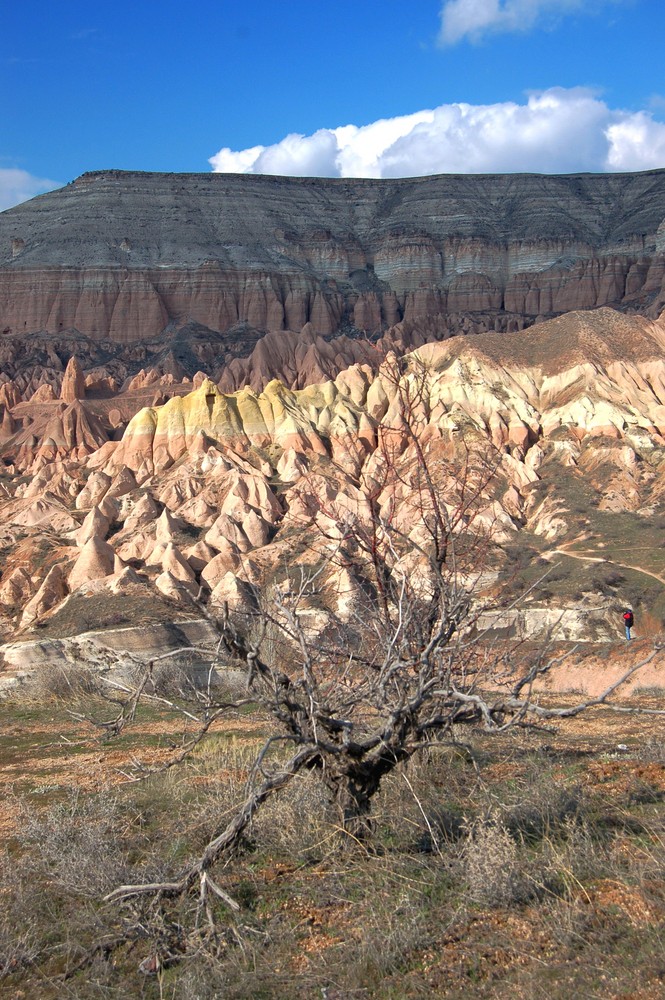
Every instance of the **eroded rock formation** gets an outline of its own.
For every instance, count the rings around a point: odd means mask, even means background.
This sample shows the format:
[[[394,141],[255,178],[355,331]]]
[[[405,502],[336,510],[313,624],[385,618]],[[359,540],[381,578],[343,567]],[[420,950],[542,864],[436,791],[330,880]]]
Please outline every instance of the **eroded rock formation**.
[[[657,315],[665,302],[665,172],[565,176],[475,175],[380,180],[346,180],[210,174],[146,174],[111,171],[83,175],[72,184],[0,214],[0,331],[12,344],[12,362],[26,337],[37,334],[46,367],[62,372],[63,350],[43,335],[78,344],[67,355],[101,356],[110,347],[123,345],[123,363],[140,363],[143,344],[156,340],[170,347],[159,363],[177,376],[210,366],[222,340],[226,362],[248,353],[258,332],[303,331],[325,338],[350,330],[376,336],[403,322],[440,337],[458,332],[511,331],[556,314],[608,305]],[[318,345],[307,365],[329,375],[329,359]],[[226,378],[238,386],[242,372],[230,369]]]
[[[441,501],[455,510],[464,489],[475,489],[473,524],[487,539],[481,572],[472,585],[480,595],[513,600],[514,562],[522,556],[546,569],[570,552],[590,573],[566,593],[570,617],[559,626],[562,635],[579,638],[608,635],[609,609],[585,633],[583,613],[599,606],[598,588],[619,586],[615,597],[630,600],[627,577],[592,576],[603,559],[602,546],[611,543],[614,564],[644,566],[648,579],[660,580],[657,565],[637,564],[627,541],[639,532],[652,552],[661,544],[657,514],[665,495],[665,323],[603,309],[569,314],[501,338],[493,334],[428,343],[403,356],[393,352],[352,364],[325,381],[293,389],[278,380],[225,392],[201,371],[192,382],[161,382],[170,398],[154,405],[154,382],[135,381],[113,395],[89,393],[69,404],[55,397],[21,400],[6,382],[2,404],[13,425],[0,445],[5,471],[0,480],[0,507],[4,552],[0,589],[1,623],[25,635],[36,626],[76,632],[81,621],[98,621],[120,602],[130,622],[148,606],[166,619],[195,613],[194,600],[240,607],[251,605],[254,585],[275,585],[289,565],[322,565],[320,606],[311,610],[323,622],[324,606],[340,617],[350,616],[362,585],[351,559],[337,559],[350,523],[364,523],[372,510],[415,544],[412,554],[393,568],[427,588],[426,529],[418,506],[420,471],[425,460],[436,472]],[[550,621],[547,598],[532,596],[510,627],[529,628]],[[586,538],[594,554],[578,547]]]

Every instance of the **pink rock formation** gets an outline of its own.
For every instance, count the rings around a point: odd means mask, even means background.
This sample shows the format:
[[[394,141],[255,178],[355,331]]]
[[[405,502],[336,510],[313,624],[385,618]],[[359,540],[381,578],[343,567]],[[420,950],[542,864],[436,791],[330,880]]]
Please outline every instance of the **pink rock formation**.
[[[111,477],[102,472],[94,472],[89,477],[86,484],[77,495],[75,502],[77,509],[82,510],[89,510],[100,503],[106,495],[112,482]]]
[[[31,596],[33,592],[33,587],[30,575],[24,567],[20,566],[11,570],[4,578],[0,587],[0,602],[5,605],[12,607],[17,606],[23,607]]]
[[[221,580],[229,573],[233,574],[236,573],[241,565],[237,550],[233,544],[225,539],[220,539],[220,549],[207,564],[201,573],[201,579],[207,583],[211,589],[214,589]]]
[[[213,606],[223,607],[227,605],[231,610],[246,610],[252,607],[251,595],[245,584],[235,576],[233,572],[229,571],[218,582],[211,593],[210,601]]]
[[[192,606],[192,596],[191,592],[192,588],[175,577],[169,571],[164,571],[155,578],[154,584],[157,590],[166,597],[171,600],[188,606]]]
[[[205,543],[221,552],[226,548],[226,543],[230,542],[238,552],[248,552],[252,546],[241,525],[227,514],[223,513],[216,520],[204,537]]]
[[[200,588],[215,602],[251,606],[251,583],[273,582],[294,563],[321,569],[321,603],[348,618],[360,593],[350,554],[341,555],[352,525],[371,527],[370,508],[418,547],[392,567],[427,593],[432,578],[419,556],[428,550],[418,483],[424,455],[437,472],[437,496],[453,513],[459,503],[459,471],[480,455],[494,476],[478,489],[476,517],[499,568],[513,542],[540,547],[549,540],[558,545],[581,517],[558,489],[558,481],[594,483],[604,517],[623,509],[645,518],[660,507],[665,488],[661,467],[665,448],[665,324],[603,310],[557,318],[517,334],[455,338],[423,346],[407,356],[389,355],[379,366],[358,362],[319,384],[293,390],[273,379],[260,391],[246,388],[227,395],[202,375],[191,393],[174,395],[162,407],[149,406],[153,388],[138,388],[115,399],[15,403],[16,441],[7,443],[16,471],[5,465],[0,502],[6,558],[0,597],[2,620],[18,615],[25,628],[48,609],[54,614],[71,589],[79,602],[94,589],[97,596],[116,586],[131,599],[166,599],[164,614],[191,613]],[[111,401],[128,425],[121,439],[94,444],[85,430],[97,421],[105,432]],[[38,595],[28,569],[31,564],[52,566],[56,558],[61,568]],[[317,608],[309,622],[324,628],[325,610]],[[123,573],[122,561],[132,561],[132,573]],[[132,417],[130,402],[143,407]]]
[[[56,564],[50,569],[41,585],[33,597],[25,606],[21,618],[21,627],[25,627],[40,618],[63,600],[67,594],[67,585],[63,569],[60,564]]]
[[[77,546],[82,547],[93,538],[104,540],[109,528],[109,519],[101,513],[99,507],[95,506],[89,511],[75,537]]]
[[[142,493],[139,499],[132,506],[124,521],[124,527],[125,531],[134,532],[144,526],[155,523],[160,514],[160,508],[149,493]]]
[[[178,531],[182,529],[183,525],[182,521],[174,516],[166,507],[162,512],[155,522],[156,541],[162,543],[170,543]]]
[[[203,541],[199,541],[195,545],[187,547],[183,549],[183,554],[195,573],[199,573],[205,569],[208,565],[217,555],[217,551],[208,545]]]
[[[60,399],[67,403],[71,403],[75,401],[84,399],[86,394],[85,376],[77,359],[73,356],[68,362],[63,379],[60,395]]]
[[[196,589],[196,580],[195,575],[190,565],[187,560],[180,551],[172,542],[168,542],[165,547],[161,561],[164,571],[168,572],[175,579],[188,584],[192,584]]]
[[[50,384],[41,384],[31,397],[31,403],[37,403],[50,402],[56,398],[53,388]]]
[[[110,545],[98,537],[92,536],[81,548],[80,554],[68,576],[68,585],[72,591],[90,582],[113,574],[115,565],[115,552]]]

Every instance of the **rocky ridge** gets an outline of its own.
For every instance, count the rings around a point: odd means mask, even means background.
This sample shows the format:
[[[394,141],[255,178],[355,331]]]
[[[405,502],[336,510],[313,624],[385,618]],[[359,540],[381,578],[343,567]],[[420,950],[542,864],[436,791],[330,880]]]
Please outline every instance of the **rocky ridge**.
[[[426,344],[403,356],[385,347],[381,361],[355,363],[325,381],[293,389],[278,380],[225,392],[202,371],[191,381],[136,379],[115,395],[101,394],[73,361],[68,367],[59,396],[24,400],[11,380],[0,388],[3,412],[0,518],[3,565],[0,598],[5,635],[28,638],[36,628],[61,637],[95,626],[135,625],[148,610],[154,621],[196,617],[195,598],[211,606],[248,607],[252,585],[277,586],[287,565],[324,565],[321,604],[311,615],[349,616],[361,583],[351,561],[338,558],[346,524],[364,522],[371,505],[422,548],[422,518],[416,514],[422,456],[436,473],[441,498],[454,509],[464,477],[477,477],[477,501],[472,524],[487,537],[485,562],[469,584],[478,596],[511,604],[520,573],[553,571],[555,593],[531,593],[511,628],[534,632],[551,622],[550,606],[565,606],[566,618],[555,623],[560,635],[584,640],[611,636],[616,602],[650,605],[651,629],[658,630],[658,597],[639,589],[663,572],[632,552],[636,534],[655,559],[662,544],[658,512],[665,490],[665,323],[604,309],[557,318],[518,334],[484,335]],[[417,559],[407,569],[412,576],[427,573]],[[585,570],[572,591],[567,579]]]
[[[146,366],[190,377],[203,367],[217,382],[233,360],[247,357],[261,334],[308,331],[327,340],[345,333],[379,336],[441,338],[457,333],[517,330],[555,314],[607,306],[657,316],[665,302],[665,172],[546,177],[537,175],[447,176],[393,180],[342,180],[222,175],[143,174],[108,171],[84,175],[68,186],[0,214],[0,368],[13,379],[21,372],[35,389],[46,370],[57,382],[71,354],[93,366],[111,366],[103,377],[129,378]],[[237,366],[226,378],[237,388],[241,375]]]

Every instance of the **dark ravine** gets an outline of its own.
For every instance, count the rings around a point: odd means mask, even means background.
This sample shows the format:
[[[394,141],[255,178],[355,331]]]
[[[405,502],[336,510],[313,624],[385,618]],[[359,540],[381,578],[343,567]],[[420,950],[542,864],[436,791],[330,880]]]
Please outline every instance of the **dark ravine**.
[[[346,180],[212,174],[157,174],[110,171],[86,174],[69,185],[0,214],[0,332],[14,343],[33,333],[86,338],[86,344],[134,345],[164,338],[192,323],[217,335],[248,327],[252,349],[257,332],[300,330],[309,322],[314,333],[328,338],[350,329],[374,335],[401,323],[428,326],[436,338],[459,332],[511,331],[568,311],[609,306],[656,316],[665,304],[665,170],[632,174],[530,175],[454,175],[394,180]]]

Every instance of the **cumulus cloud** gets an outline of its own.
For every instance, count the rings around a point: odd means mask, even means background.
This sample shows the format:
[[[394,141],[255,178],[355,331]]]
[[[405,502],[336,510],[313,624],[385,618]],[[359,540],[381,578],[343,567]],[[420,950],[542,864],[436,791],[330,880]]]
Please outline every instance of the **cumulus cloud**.
[[[241,151],[233,151],[227,147],[222,149],[209,160],[215,172],[260,173],[294,176],[352,176],[381,177],[380,155],[403,136],[407,135],[419,124],[431,120],[432,111],[422,111],[412,115],[380,120],[365,126],[348,125],[332,129],[321,129],[310,136],[290,134],[276,144],[267,147],[257,146]]]
[[[26,171],[16,168],[0,168],[0,211],[12,207],[37,195],[61,186],[58,182],[47,179],[35,177]]]
[[[648,111],[630,112],[612,109],[593,92],[585,88],[554,88],[529,95],[526,103],[505,102],[488,105],[451,104],[361,126],[348,125],[333,129],[321,129],[309,136],[290,134],[276,144],[237,151],[225,147],[209,160],[215,172],[261,173],[300,176],[356,177],[399,177],[446,173],[534,172],[541,173],[636,170],[665,167],[665,124],[656,121]]]
[[[607,129],[610,146],[608,161],[611,170],[628,171],[665,167],[665,126],[652,120],[651,115],[645,112],[638,112],[612,124]]]
[[[475,43],[489,33],[507,33],[528,31],[540,24],[558,20],[567,13],[578,11],[586,13],[593,12],[606,5],[618,3],[624,0],[445,0],[441,10],[441,27],[439,40],[442,45],[454,45],[466,37]]]

